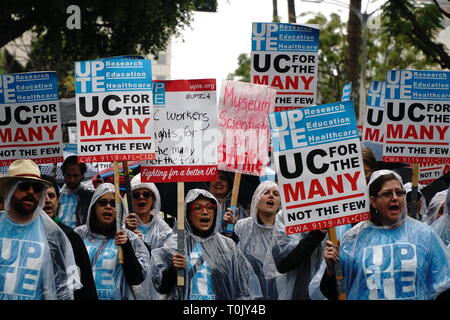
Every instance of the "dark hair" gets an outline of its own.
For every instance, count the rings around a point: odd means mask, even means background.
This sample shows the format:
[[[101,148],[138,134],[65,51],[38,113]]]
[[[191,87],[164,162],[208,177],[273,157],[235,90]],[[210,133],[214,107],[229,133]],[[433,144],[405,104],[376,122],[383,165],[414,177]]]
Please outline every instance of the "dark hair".
[[[64,175],[66,167],[69,165],[78,165],[80,169],[82,175],[84,175],[87,170],[87,165],[84,163],[79,163],[78,161],[78,157],[77,155],[73,155],[66,158],[61,166],[61,170],[63,173]]]
[[[370,184],[369,189],[369,195],[377,197],[378,195],[378,193],[381,189],[385,182],[393,180],[399,180],[397,176],[396,177],[393,173],[389,173],[389,174],[379,176],[377,179]]]
[[[385,183],[392,180],[397,180],[399,181],[398,177],[393,174],[394,173],[391,173],[383,175],[380,176],[371,183],[369,187],[369,196],[378,197],[378,193],[382,188]],[[371,221],[377,224],[378,224],[378,219],[379,219],[378,215],[377,210],[370,205],[369,208],[370,206]],[[401,185],[401,180],[400,183]]]
[[[363,163],[367,164],[373,171],[377,170],[378,164],[372,149],[369,148],[365,146],[362,146],[362,157]]]
[[[59,198],[60,195],[59,188],[57,181],[54,177],[48,175],[42,174],[41,177],[42,179],[47,181],[51,183],[55,190],[57,197]]]
[[[108,238],[114,238],[116,231],[116,222],[110,225],[108,229],[103,231],[101,229],[98,224],[96,212],[96,205],[103,195],[96,200],[96,202],[92,205],[90,215],[90,219],[89,224],[90,222],[90,228],[92,232],[106,236]],[[116,215],[116,220],[117,218],[117,213]],[[116,206],[118,205],[117,203]]]
[[[214,212],[212,226],[207,231],[203,232],[200,231],[195,228],[191,225],[192,231],[194,234],[203,238],[210,236],[214,231],[215,230],[217,214],[220,214],[218,213],[218,209],[216,206],[215,214]],[[185,215],[189,222],[190,210],[190,208],[191,204],[200,199],[208,200],[209,201],[214,204],[217,202],[213,199],[205,196],[201,194],[199,194],[194,200],[188,203],[187,202]]]

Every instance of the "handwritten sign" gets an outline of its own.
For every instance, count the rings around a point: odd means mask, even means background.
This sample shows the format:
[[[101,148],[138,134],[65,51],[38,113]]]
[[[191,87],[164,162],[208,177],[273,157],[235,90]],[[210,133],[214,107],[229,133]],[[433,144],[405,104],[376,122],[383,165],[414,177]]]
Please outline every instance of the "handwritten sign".
[[[221,170],[260,176],[264,175],[267,164],[269,161],[268,155],[269,151],[269,131],[268,114],[274,110],[274,106],[277,90],[275,88],[263,85],[258,85],[236,81],[223,81],[222,84],[219,103],[218,120],[222,138],[219,144],[219,169]]]
[[[142,163],[141,172],[141,179],[145,182],[177,182],[212,181],[217,179],[217,140],[215,136],[217,129],[216,79],[202,79],[200,80],[186,80],[158,81],[154,82],[154,117],[155,130],[154,139],[157,143],[155,159]]]
[[[154,150],[155,146],[153,142],[153,110],[151,74],[151,60],[107,58],[105,59],[79,62],[75,62],[76,96],[76,102],[78,137],[78,153],[80,162],[140,161],[153,159],[155,155]]]
[[[31,159],[38,164],[63,162],[63,151],[57,77],[55,72],[32,72],[0,75],[0,166],[6,166],[18,159]]]
[[[269,85],[278,88],[275,104],[275,111],[287,110],[316,105],[318,63],[319,29],[308,26],[282,23],[253,23],[252,28],[251,76],[251,83]]]
[[[274,156],[277,170],[285,224],[287,234],[297,233],[355,223],[370,218],[367,186],[363,170],[363,165],[358,134],[352,101],[347,101],[275,113],[271,113],[269,117],[274,148]]]
[[[399,162],[424,164],[429,163],[450,163],[450,82],[450,71],[426,71],[392,70],[387,73],[385,98],[386,102],[384,116],[384,135],[383,162]]]

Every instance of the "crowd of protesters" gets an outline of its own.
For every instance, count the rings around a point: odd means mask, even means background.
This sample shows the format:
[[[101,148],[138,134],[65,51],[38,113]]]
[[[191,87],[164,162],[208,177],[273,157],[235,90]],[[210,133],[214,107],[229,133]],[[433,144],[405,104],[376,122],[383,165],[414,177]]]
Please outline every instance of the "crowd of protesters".
[[[252,191],[253,195],[248,206],[238,204],[234,213],[230,204],[233,177],[227,172],[219,172],[218,180],[188,191],[184,200],[184,237],[162,217],[161,207],[164,202],[173,200],[172,195],[161,193],[155,184],[142,182],[139,173],[131,179],[131,209],[116,187],[98,176],[92,190],[83,185],[86,165],[78,162],[76,155],[66,158],[62,166],[64,185],[60,186],[54,178],[43,174],[32,160],[15,160],[8,168],[7,174],[0,177],[0,264],[4,275],[0,280],[0,300],[152,300],[171,299],[194,300],[282,300],[338,299],[340,290],[336,278],[336,265],[342,266],[344,290],[347,298],[352,300],[407,299],[429,300],[448,299],[450,286],[450,197],[448,189],[437,192],[428,204],[419,187],[415,201],[416,214],[411,215],[411,183],[403,183],[402,177],[393,170],[379,169],[370,149],[363,148],[364,169],[368,186],[371,219],[356,224],[336,227],[339,246],[330,240],[326,229],[296,234],[286,234],[279,187],[275,181],[263,181]],[[176,280],[181,274],[185,281],[180,285]],[[184,243],[182,252],[178,248],[180,241]]]

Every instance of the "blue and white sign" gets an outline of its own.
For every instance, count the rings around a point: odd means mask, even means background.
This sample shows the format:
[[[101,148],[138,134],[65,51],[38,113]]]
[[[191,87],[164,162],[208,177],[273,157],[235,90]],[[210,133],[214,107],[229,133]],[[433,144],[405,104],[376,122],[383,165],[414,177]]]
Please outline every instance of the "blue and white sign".
[[[382,129],[383,125],[384,101],[385,87],[385,81],[372,81],[369,85],[366,100],[366,108],[362,138],[363,144],[373,150],[375,156],[378,161],[382,161],[383,143],[383,133]]]
[[[390,162],[421,163],[450,163],[450,71],[444,71],[392,70],[387,73],[385,99],[385,108],[383,120],[384,138],[383,161]]]
[[[31,159],[39,164],[62,162],[63,158],[62,136],[58,92],[58,80],[55,72],[32,72],[28,73],[5,74],[0,76],[0,166],[6,166],[18,159]]]
[[[78,153],[80,162],[140,161],[154,159],[153,124],[153,106],[151,68],[151,60],[119,58],[75,62],[76,96],[77,122],[78,128]]]
[[[351,100],[351,95],[352,83],[348,83],[344,85],[342,95],[341,101],[347,101]]]
[[[282,202],[284,219],[287,234],[303,232],[359,222],[369,218],[369,208],[367,187],[364,174],[359,140],[353,106],[353,102],[347,101],[269,114],[269,118],[274,149],[274,155]]]
[[[319,35],[319,29],[311,26],[281,23],[255,23],[252,26],[251,80],[255,84],[262,84],[277,87],[277,97],[275,103],[275,111],[295,109],[316,104],[316,100],[318,65]]]

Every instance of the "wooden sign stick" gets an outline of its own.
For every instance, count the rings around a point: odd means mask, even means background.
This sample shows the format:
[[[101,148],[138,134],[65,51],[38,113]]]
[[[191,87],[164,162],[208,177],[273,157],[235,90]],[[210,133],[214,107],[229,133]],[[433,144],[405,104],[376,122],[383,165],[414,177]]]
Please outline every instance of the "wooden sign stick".
[[[119,216],[118,211],[119,205],[121,204],[120,189],[119,167],[119,163],[118,161],[114,161],[114,182],[115,192],[116,214],[116,231],[119,231],[121,228],[121,224],[122,220],[121,213]],[[123,264],[124,260],[123,255],[123,249],[119,244],[118,249],[118,262],[119,264]]]
[[[231,201],[230,206],[233,216],[236,217],[236,213],[237,203],[239,192],[241,176],[241,173],[235,173],[233,185]],[[227,223],[226,227],[223,231],[223,232],[231,234],[234,230],[234,225],[231,223]]]
[[[338,300],[346,300],[346,296],[343,277],[342,266],[340,262],[335,262],[334,264],[335,274],[337,285],[338,296]],[[338,240],[337,240],[335,227],[333,227],[328,229],[328,234],[330,241],[332,241],[334,245],[338,248]]]
[[[412,182],[411,199],[411,203],[410,216],[415,219],[417,215],[417,211],[418,187],[419,167],[419,166],[418,162],[413,164],[412,177]]]
[[[177,182],[177,252],[180,254],[185,255],[184,244],[185,235],[184,230],[184,221],[185,217],[184,206],[184,182]],[[177,270],[177,286],[184,287],[184,270]]]
[[[131,185],[129,175],[128,161],[123,161],[122,164],[122,169],[123,167],[125,185],[126,191],[128,208],[128,212],[133,213],[134,211],[132,198]]]

